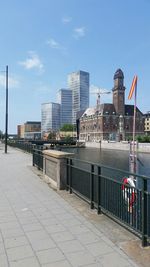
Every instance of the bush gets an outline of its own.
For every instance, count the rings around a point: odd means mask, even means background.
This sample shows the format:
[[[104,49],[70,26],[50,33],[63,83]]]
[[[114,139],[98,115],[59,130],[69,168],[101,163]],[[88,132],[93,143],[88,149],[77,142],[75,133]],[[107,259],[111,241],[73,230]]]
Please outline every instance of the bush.
[[[75,131],[76,130],[76,126],[71,124],[64,124],[62,128],[61,127],[60,131],[66,131],[64,132],[71,131]]]
[[[143,143],[149,143],[150,141],[150,136],[144,135],[142,136],[137,136],[136,139],[138,142]]]

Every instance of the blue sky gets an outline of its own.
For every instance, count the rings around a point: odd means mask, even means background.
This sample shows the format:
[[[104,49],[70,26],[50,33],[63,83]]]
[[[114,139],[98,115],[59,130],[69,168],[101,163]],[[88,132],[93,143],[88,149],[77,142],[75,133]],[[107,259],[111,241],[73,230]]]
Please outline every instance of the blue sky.
[[[53,101],[56,101],[56,93],[58,89],[67,87],[67,74],[79,70],[84,70],[90,72],[90,84],[111,90],[113,86],[113,75],[117,68],[121,68],[124,71],[126,91],[126,103],[133,104],[133,100],[129,102],[127,98],[130,86],[134,75],[138,74],[138,96],[137,103],[142,112],[150,111],[150,4],[150,0],[51,0],[28,0],[24,1],[14,0],[0,1],[0,71],[4,70],[6,65],[9,65],[9,133],[16,133],[17,124],[22,124],[28,120],[41,120],[41,103]],[[0,128],[3,132],[5,128],[5,72],[0,72]],[[103,95],[100,102],[111,102],[112,95]],[[96,102],[96,96],[90,95],[92,107]]]

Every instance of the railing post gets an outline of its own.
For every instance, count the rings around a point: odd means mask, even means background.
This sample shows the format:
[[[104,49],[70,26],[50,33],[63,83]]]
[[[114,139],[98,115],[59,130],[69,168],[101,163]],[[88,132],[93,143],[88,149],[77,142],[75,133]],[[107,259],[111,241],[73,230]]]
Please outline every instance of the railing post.
[[[40,151],[39,150],[37,151],[38,157],[38,170],[40,170]]]
[[[98,204],[97,213],[100,214],[101,214],[101,168],[102,167],[98,166]]]
[[[145,179],[143,179],[143,183],[142,198],[142,246],[144,247],[148,245],[147,236],[148,227],[147,220],[147,214],[148,216],[147,211],[147,180]]]
[[[66,189],[68,192],[69,188],[69,160],[67,157],[66,165],[67,163],[66,170]]]
[[[33,149],[33,160],[32,165],[34,166],[35,165],[34,162],[34,157],[35,157],[34,153],[35,151]]]
[[[44,162],[43,167],[43,172],[46,176],[46,159],[43,154],[43,164]]]
[[[91,204],[90,205],[91,209],[94,209],[94,166],[92,163],[91,167],[90,182],[90,196]]]
[[[69,191],[71,195],[72,193],[72,159],[70,159],[69,172]]]

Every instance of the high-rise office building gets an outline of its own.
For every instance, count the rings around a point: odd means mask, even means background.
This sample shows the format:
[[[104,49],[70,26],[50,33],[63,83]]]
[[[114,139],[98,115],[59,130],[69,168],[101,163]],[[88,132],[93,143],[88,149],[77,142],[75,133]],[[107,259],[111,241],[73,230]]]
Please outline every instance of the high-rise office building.
[[[43,134],[48,132],[58,130],[60,127],[60,104],[51,102],[49,103],[44,103],[42,104],[41,113],[41,131],[43,137]]]
[[[60,105],[60,123],[61,127],[65,124],[72,124],[72,90],[66,89],[60,89],[57,94],[57,100]]]
[[[84,110],[89,107],[89,73],[84,71],[77,71],[79,72],[74,72],[68,75],[68,88],[72,90],[72,123],[75,124],[76,124],[76,115],[78,111]]]

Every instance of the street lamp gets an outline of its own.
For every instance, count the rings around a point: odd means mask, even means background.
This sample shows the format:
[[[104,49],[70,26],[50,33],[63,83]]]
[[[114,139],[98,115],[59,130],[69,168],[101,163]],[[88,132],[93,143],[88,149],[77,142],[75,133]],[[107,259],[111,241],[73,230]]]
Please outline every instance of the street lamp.
[[[6,110],[5,125],[5,153],[7,153],[7,142],[8,128],[8,64],[6,67]]]
[[[1,72],[5,72],[6,74],[6,106],[5,121],[5,153],[7,153],[7,142],[8,128],[8,65],[6,66],[6,70]]]

